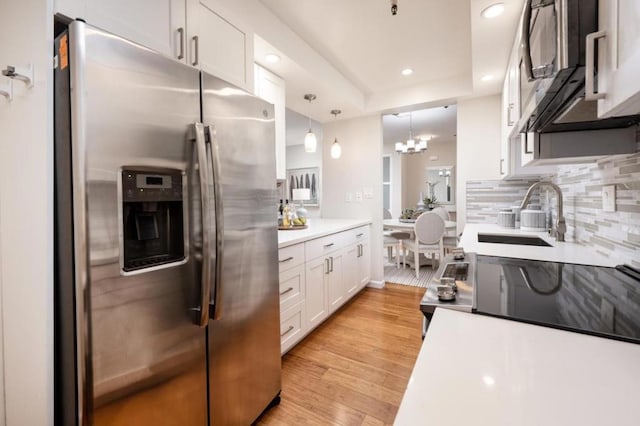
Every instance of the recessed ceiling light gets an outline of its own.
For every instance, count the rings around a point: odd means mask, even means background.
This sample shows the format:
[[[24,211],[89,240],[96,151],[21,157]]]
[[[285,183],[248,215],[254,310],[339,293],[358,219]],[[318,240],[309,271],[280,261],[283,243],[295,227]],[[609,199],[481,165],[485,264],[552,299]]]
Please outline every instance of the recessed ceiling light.
[[[403,69],[401,72],[403,76],[408,76],[412,74],[413,72],[414,71],[410,68],[405,68],[407,69]]]
[[[493,80],[493,75],[489,74],[481,77],[481,81],[483,81],[485,82]]]
[[[280,61],[280,57],[278,55],[271,53],[265,56],[266,61],[270,62],[271,63],[276,63]]]
[[[481,15],[482,16],[489,19],[494,18],[500,15],[504,12],[505,6],[504,8],[504,3],[495,3],[482,10]]]

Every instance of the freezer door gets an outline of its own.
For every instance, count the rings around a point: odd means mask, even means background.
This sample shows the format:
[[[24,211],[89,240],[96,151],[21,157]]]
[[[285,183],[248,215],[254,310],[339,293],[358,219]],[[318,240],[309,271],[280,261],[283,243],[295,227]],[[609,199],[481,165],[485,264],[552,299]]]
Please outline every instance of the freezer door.
[[[209,369],[210,425],[249,424],[278,396],[281,387],[280,370],[279,301],[278,288],[276,185],[273,106],[219,79],[203,73],[202,90],[203,123],[210,128],[210,140],[214,173],[217,178],[216,208],[223,213],[217,216],[219,245],[218,268],[212,300],[212,318],[209,323]]]
[[[81,403],[80,423],[100,425],[167,424],[201,425],[207,423],[206,331],[197,325],[202,291],[202,200],[200,196],[194,123],[199,121],[199,75],[197,71],[133,43],[75,21],[69,29],[74,224],[79,382]]]

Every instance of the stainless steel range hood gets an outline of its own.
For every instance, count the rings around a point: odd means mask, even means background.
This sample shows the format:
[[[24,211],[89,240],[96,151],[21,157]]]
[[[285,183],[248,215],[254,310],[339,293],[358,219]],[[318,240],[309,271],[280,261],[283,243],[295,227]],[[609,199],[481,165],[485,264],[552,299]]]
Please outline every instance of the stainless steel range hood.
[[[545,133],[528,133],[528,138],[533,138],[534,144],[534,159],[529,165],[551,165],[577,163],[586,163],[595,161],[603,156],[633,153],[637,151],[638,142],[636,142],[638,129],[637,125],[623,128]]]

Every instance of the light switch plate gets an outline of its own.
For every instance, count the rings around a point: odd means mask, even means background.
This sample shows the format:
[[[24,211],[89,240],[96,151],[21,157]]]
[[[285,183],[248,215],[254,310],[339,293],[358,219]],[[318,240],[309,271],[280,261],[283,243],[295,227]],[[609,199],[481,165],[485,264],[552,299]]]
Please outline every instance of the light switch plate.
[[[355,193],[355,198],[356,202],[362,202],[363,198],[363,196],[362,192],[358,191],[356,192]]]
[[[345,202],[349,203],[352,202],[352,193],[350,192],[346,192],[345,201]]]
[[[364,189],[363,187],[363,192],[364,198],[368,199],[372,199],[373,197],[373,188],[371,187],[365,187]]]
[[[603,186],[602,193],[602,208],[604,212],[616,212],[616,196],[615,185],[607,185]]]

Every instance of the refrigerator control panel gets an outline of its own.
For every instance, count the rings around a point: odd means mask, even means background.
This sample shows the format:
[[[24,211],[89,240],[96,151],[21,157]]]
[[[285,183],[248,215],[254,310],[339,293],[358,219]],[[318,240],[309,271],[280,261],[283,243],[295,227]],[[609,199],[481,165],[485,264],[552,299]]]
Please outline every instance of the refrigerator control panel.
[[[183,175],[181,171],[162,169],[151,171],[145,168],[144,170],[126,169],[122,170],[122,189],[123,271],[130,272],[183,261],[185,257],[185,229],[183,194]]]

